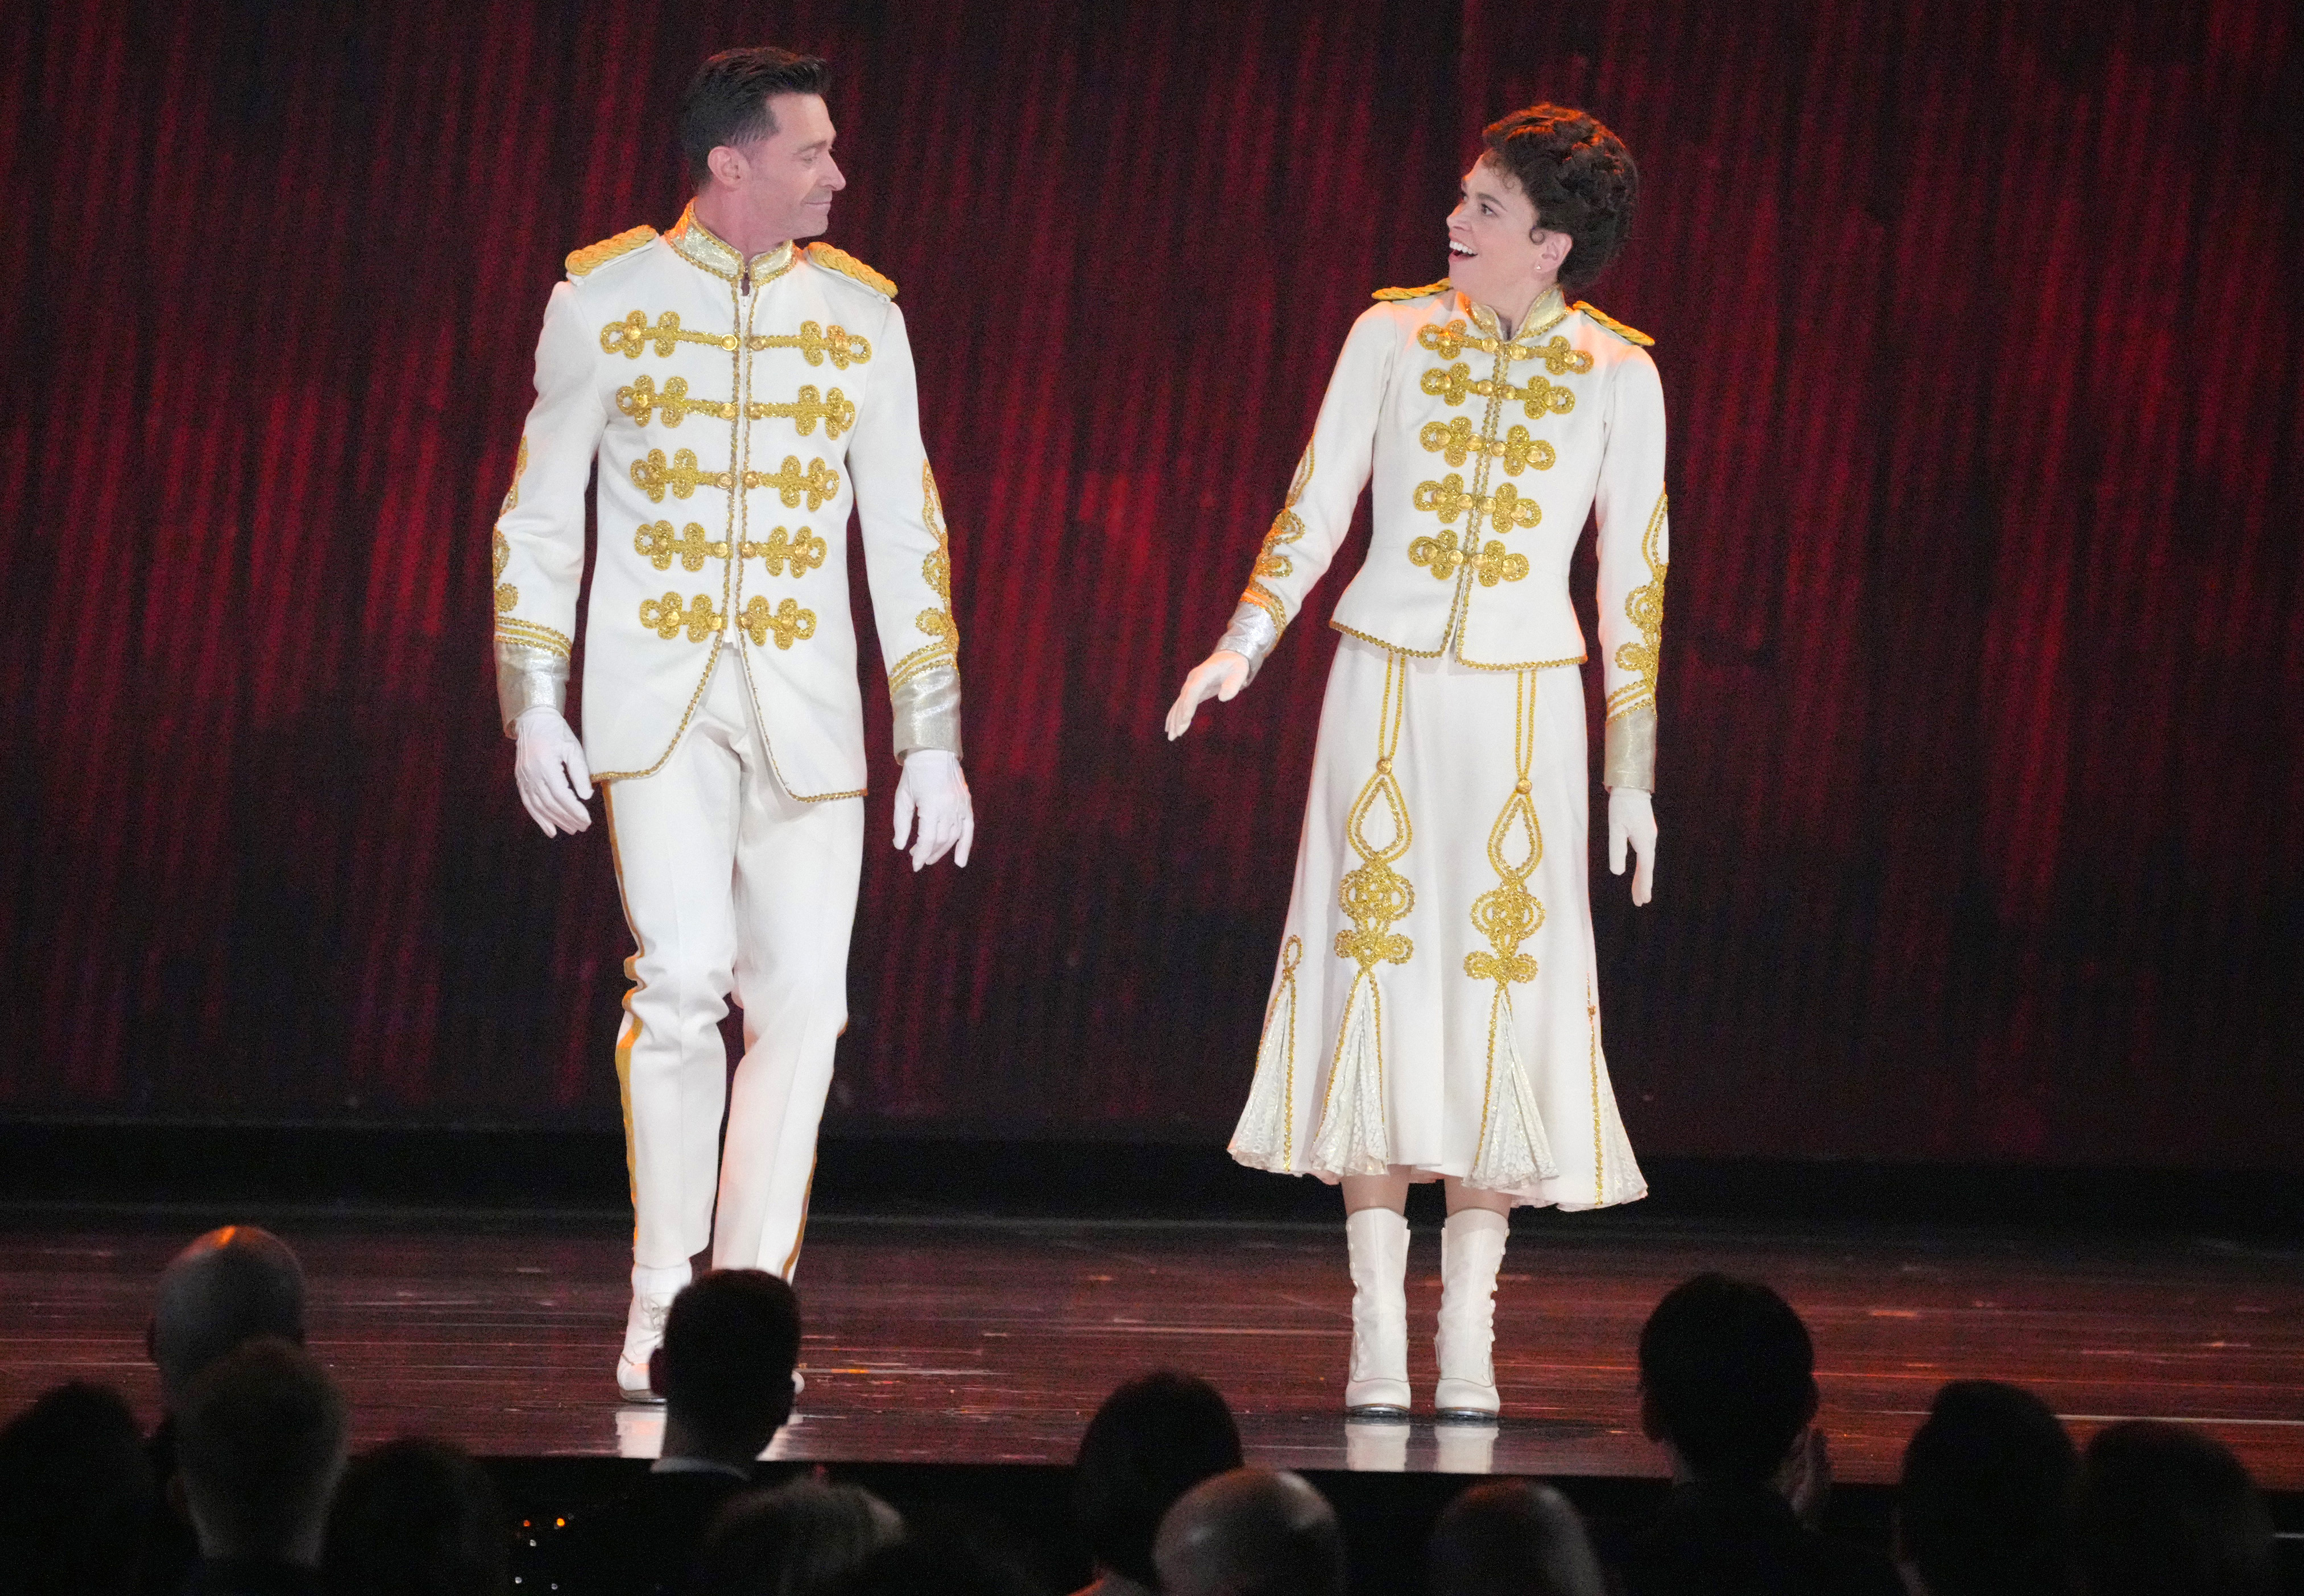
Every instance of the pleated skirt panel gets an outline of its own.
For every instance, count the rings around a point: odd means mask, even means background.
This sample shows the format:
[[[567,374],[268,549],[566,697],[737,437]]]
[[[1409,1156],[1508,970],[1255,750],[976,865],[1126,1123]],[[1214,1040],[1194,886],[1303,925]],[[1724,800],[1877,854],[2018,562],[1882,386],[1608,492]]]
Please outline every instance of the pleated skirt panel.
[[[1519,672],[1477,670],[1447,658],[1413,658],[1347,635],[1341,640],[1326,694],[1290,908],[1249,1099],[1230,1148],[1248,1166],[1328,1179],[1402,1167],[1420,1178],[1453,1176],[1526,1203],[1580,1209],[1631,1202],[1647,1190],[1619,1116],[1602,1045],[1590,901],[1585,707],[1580,670],[1573,664]]]

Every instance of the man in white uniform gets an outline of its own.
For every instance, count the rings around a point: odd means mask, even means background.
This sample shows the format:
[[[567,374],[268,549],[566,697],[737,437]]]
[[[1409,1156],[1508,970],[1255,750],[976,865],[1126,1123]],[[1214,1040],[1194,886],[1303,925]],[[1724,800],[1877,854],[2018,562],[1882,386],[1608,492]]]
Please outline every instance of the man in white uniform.
[[[532,408],[493,547],[500,703],[525,807],[547,835],[585,829],[592,781],[603,783],[620,889],[636,948],[616,1052],[636,1224],[633,1296],[617,1378],[625,1397],[645,1401],[665,1312],[709,1242],[715,1266],[793,1273],[804,1227],[817,1129],[845,1014],[845,967],[860,873],[867,768],[846,561],[849,511],[856,509],[894,707],[895,841],[920,869],[951,850],[966,865],[974,828],[961,764],[960,688],[947,531],[919,433],[913,367],[894,283],[840,250],[796,241],[824,231],[839,190],[823,61],[765,47],[726,52],[704,63],[683,100],[679,130],[696,197],[669,233],[640,226],[572,254],[544,316]],[[597,460],[597,545],[584,624],[583,741],[563,717],[583,564],[586,482]],[[745,1050],[731,1081],[718,1026],[732,992],[743,1010]]]

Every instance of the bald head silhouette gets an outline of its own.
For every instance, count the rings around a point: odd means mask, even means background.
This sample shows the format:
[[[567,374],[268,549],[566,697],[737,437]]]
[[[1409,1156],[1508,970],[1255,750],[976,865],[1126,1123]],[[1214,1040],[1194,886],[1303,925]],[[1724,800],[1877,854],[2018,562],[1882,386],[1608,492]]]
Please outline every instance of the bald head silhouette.
[[[301,1268],[292,1250],[268,1231],[251,1226],[225,1226],[202,1235],[180,1252],[164,1271],[148,1334],[148,1349],[159,1372],[164,1402],[174,1412],[200,1370],[250,1341],[269,1336],[301,1346],[304,1338],[305,1288]]]
[[[1436,1596],[1605,1596],[1606,1586],[1587,1534],[1573,1507],[1552,1488],[1515,1480],[1493,1482],[1465,1490],[1441,1514],[1430,1541],[1428,1590]]]
[[[1338,1520],[1329,1504],[1299,1475],[1249,1466],[1216,1475],[1183,1494],[1164,1517],[1155,1543],[1154,1558],[1164,1596],[1342,1596],[1345,1583],[1344,1553]]]

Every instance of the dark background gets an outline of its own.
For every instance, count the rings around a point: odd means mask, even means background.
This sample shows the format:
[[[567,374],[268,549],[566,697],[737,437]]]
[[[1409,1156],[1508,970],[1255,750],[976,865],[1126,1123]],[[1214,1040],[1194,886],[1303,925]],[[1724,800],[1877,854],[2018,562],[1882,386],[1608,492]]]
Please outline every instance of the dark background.
[[[1,714],[0,950],[11,975],[0,1108],[8,1117],[607,1127],[623,934],[602,832],[546,843],[519,812],[493,711],[487,528],[511,469],[541,305],[566,250],[681,207],[671,112],[709,50],[773,39],[830,55],[848,190],[829,236],[902,284],[931,448],[954,531],[978,857],[915,879],[883,839],[894,770],[879,770],[834,1123],[851,1131],[1220,1142],[1242,1097],[1283,911],[1338,579],[1244,697],[1169,747],[1160,711],[1219,630],[1285,486],[1344,332],[1373,288],[1443,274],[1442,220],[1483,121],[1539,97],[1588,105],[1631,144],[1648,185],[1630,253],[1589,298],[1655,336],[1674,432],[1656,904],[1635,914],[1603,870],[1598,916],[1609,1054],[1635,1145],[1651,1155],[2303,1169],[2304,602],[2299,506],[2304,53],[2289,4],[1274,3],[1167,4],[103,4],[6,6],[0,76],[0,349]]]

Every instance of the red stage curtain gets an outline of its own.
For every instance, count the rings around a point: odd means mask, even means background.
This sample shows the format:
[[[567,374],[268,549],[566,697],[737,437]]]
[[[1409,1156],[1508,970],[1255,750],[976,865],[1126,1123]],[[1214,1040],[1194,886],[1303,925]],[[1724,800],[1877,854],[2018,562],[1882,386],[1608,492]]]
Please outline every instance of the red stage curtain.
[[[1160,711],[1222,624],[1289,476],[1336,349],[1371,288],[1442,275],[1442,217],[1482,121],[1540,96],[1589,105],[1635,148],[1648,187],[1631,252],[1590,297],[1656,337],[1675,433],[1656,905],[1635,915],[1603,874],[1605,1034],[1635,1142],[1654,1153],[2298,1165],[2304,567],[2299,545],[2302,52],[2284,4],[157,4],[95,0],[10,11],[0,148],[13,211],[0,245],[7,837],[0,938],[16,977],[0,1102],[12,1113],[609,1124],[622,931],[601,833],[547,844],[520,815],[491,710],[487,528],[512,465],[539,308],[567,249],[680,208],[669,116],[704,53],[769,37],[832,56],[849,190],[830,236],[902,283],[959,566],[978,862],[916,878],[877,842],[868,866],[834,1113],[846,1122],[1220,1138],[1243,1094],[1283,911],[1330,633],[1298,627],[1251,692],[1172,748]]]

